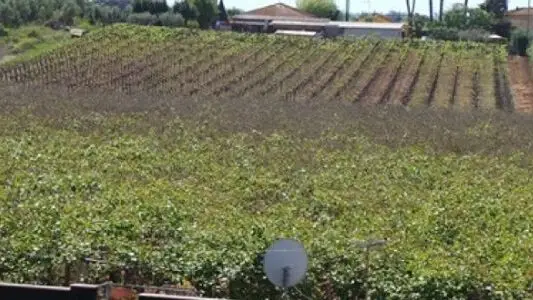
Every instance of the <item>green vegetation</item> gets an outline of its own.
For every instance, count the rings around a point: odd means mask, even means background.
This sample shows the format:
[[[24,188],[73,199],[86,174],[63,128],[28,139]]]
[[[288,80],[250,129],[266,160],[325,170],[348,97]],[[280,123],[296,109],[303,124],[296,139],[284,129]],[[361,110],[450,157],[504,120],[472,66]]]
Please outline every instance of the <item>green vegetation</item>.
[[[316,16],[324,18],[328,18],[334,20],[338,20],[340,13],[334,0],[297,0],[296,4],[298,8],[302,10],[310,13]]]
[[[30,25],[14,29],[7,29],[5,35],[0,38],[0,47],[5,49],[4,57],[0,61],[4,62],[12,60],[17,61],[23,61],[60,47],[71,42],[69,31],[57,31],[46,27],[35,25]]]
[[[381,41],[372,39],[348,40],[318,40],[268,35],[255,35],[137,26],[122,24],[107,27],[89,34],[85,38],[27,61],[23,64],[7,64],[0,68],[0,80],[11,83],[15,82],[37,87],[60,84],[73,88],[107,88],[133,94],[148,91],[164,95],[187,97],[217,96],[223,99],[235,97],[250,97],[267,98],[275,96],[288,101],[315,103],[326,103],[332,101],[391,104],[415,106],[446,107],[467,110],[482,108],[513,110],[513,100],[504,91],[508,89],[506,61],[506,50],[504,46],[464,42]]]
[[[274,100],[234,99],[219,103],[216,99],[166,98],[144,95],[138,99],[116,93],[53,93],[49,91],[2,88],[1,97],[6,113],[0,119],[0,182],[0,280],[57,284],[64,281],[64,266],[69,265],[71,281],[83,276],[87,282],[101,282],[109,273],[116,280],[123,269],[128,283],[158,284],[187,280],[210,296],[224,296],[236,299],[280,299],[280,295],[263,278],[259,256],[273,240],[283,237],[296,238],[304,243],[310,258],[309,274],[300,289],[314,299],[349,299],[369,293],[389,299],[512,299],[528,299],[533,278],[531,193],[533,189],[529,135],[531,120],[517,116],[478,114],[448,114],[440,112],[326,105],[321,110]],[[364,254],[354,246],[355,239],[389,238],[388,247],[372,253],[369,277],[365,275]],[[87,257],[104,261],[81,272],[81,260]],[[292,298],[303,299],[298,293]],[[388,140],[389,146],[379,144]]]

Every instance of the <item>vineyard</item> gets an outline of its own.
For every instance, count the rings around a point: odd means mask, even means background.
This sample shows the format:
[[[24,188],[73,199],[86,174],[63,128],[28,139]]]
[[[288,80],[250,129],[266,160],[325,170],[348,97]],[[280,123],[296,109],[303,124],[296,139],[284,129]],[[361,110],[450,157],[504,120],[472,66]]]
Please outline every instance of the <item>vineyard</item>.
[[[289,292],[291,299],[349,300],[354,299],[477,299],[482,300],[533,299],[533,130],[531,115],[507,112],[518,107],[510,90],[505,49],[498,46],[464,43],[319,40],[115,25],[93,32],[85,38],[22,62],[7,62],[0,69],[0,281],[61,285],[75,282],[100,283],[110,280],[116,283],[163,286],[193,286],[204,295],[237,299],[283,299],[282,293],[265,280],[261,264],[262,254],[276,238],[295,238],[303,243],[310,259],[305,281]],[[368,239],[387,239],[386,246],[367,255],[357,244]],[[398,105],[356,105],[352,103],[389,103]]]
[[[328,41],[272,36],[247,36],[230,33],[204,32],[138,27],[127,25],[115,25],[91,34],[88,38],[26,61],[2,66],[0,70],[0,77],[3,83],[18,83],[29,87],[60,86],[73,90],[88,89],[118,90],[130,94],[148,91],[156,95],[165,95],[195,97],[215,97],[221,101],[235,97],[254,98],[270,97],[304,103],[343,101],[350,103],[387,103],[414,106],[429,106],[464,109],[479,108],[512,110],[513,103],[508,84],[505,47],[470,43],[403,42],[366,39],[355,42],[342,40]]]

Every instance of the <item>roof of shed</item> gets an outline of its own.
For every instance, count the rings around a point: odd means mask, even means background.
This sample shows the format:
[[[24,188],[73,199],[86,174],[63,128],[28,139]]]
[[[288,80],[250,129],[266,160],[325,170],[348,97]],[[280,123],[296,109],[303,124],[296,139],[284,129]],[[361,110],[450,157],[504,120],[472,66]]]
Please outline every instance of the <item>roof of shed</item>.
[[[315,36],[317,33],[313,31],[309,31],[291,30],[278,30],[274,33],[277,34],[287,35],[298,36]]]
[[[282,3],[278,3],[270,5],[264,7],[249,11],[243,14],[234,16],[233,19],[237,19],[246,20],[251,19],[258,20],[256,19],[275,20],[288,20],[286,19],[295,20],[325,20],[307,12],[303,11]]]
[[[403,23],[381,23],[359,22],[347,22],[337,21],[333,21],[328,24],[329,25],[336,25],[343,28],[354,28],[375,29],[380,29],[399,30],[404,29],[402,28],[406,25]]]

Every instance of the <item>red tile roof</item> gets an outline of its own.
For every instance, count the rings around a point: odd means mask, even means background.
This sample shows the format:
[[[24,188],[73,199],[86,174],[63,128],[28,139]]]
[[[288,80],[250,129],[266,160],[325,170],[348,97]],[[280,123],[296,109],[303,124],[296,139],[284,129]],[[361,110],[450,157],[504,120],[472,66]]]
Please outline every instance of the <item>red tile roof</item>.
[[[511,10],[506,13],[506,15],[511,16],[527,16],[528,14],[528,8],[526,7],[522,7],[524,8],[516,8],[515,10]],[[533,6],[530,10],[531,15],[533,15]]]
[[[264,7],[249,11],[241,15],[234,16],[233,19],[271,19],[269,20],[278,19],[303,19],[301,20],[316,19],[321,20],[321,18],[307,12],[303,11],[282,3],[278,3],[270,5]]]

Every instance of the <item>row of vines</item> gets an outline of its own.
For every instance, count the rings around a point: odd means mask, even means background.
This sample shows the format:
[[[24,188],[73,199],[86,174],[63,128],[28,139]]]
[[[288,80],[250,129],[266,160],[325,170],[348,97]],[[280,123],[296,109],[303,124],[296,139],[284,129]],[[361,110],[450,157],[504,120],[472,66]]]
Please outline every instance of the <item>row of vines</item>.
[[[0,70],[1,81],[22,83],[31,86],[61,85],[70,89],[97,88],[120,90],[128,93],[145,92],[181,96],[259,97],[274,95],[280,99],[302,102],[325,102],[337,100],[366,103],[389,103],[465,109],[472,108],[512,108],[502,50],[498,46],[469,43],[452,43],[380,41],[366,39],[355,41],[318,41],[309,39],[235,35],[231,33],[214,33],[161,29],[150,29],[123,25],[119,25],[96,32],[88,38],[22,63],[2,66]]]

